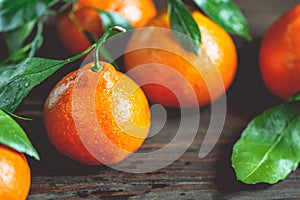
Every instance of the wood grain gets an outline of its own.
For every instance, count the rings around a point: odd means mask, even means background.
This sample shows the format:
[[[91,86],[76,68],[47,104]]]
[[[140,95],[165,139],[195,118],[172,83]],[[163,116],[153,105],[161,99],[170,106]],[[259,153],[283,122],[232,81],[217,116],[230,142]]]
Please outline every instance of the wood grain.
[[[232,146],[247,122],[248,118],[241,118],[238,113],[234,113],[229,112],[227,118],[221,138],[211,153],[206,157],[202,159],[198,158],[199,147],[201,146],[204,133],[200,131],[188,151],[179,159],[170,165],[164,168],[154,172],[148,173],[135,174],[118,171],[105,166],[92,167],[88,166],[84,166],[59,156],[57,152],[41,152],[42,158],[42,163],[32,163],[33,170],[33,174],[31,190],[28,199],[79,199],[83,198],[92,199],[157,199],[159,198],[166,199],[261,199],[300,198],[300,170],[291,174],[288,179],[272,186],[264,184],[249,186],[235,180],[235,176],[233,170],[230,165],[230,158]],[[141,149],[147,152],[161,148],[167,144],[168,138],[164,140],[154,138],[148,139]],[[166,126],[165,132],[161,133],[166,135],[171,132],[175,122],[171,120]],[[152,164],[151,160],[142,160],[141,162],[146,165]],[[209,115],[202,115],[203,120],[206,121]],[[203,129],[208,124],[204,123],[199,127]],[[52,154],[50,158],[46,156]]]

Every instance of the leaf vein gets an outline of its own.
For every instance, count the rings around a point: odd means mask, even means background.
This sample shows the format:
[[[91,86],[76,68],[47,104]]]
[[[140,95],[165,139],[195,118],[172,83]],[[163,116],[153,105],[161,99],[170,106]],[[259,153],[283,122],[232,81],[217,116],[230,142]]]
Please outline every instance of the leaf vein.
[[[255,168],[247,175],[243,178],[242,179],[244,180],[248,178],[256,172],[262,165],[268,157],[268,156],[273,150],[281,141],[281,140],[285,135],[287,132],[288,127],[292,124],[293,121],[297,119],[298,116],[300,116],[300,112],[298,112],[290,119],[292,119],[287,125],[282,132],[283,133],[280,133],[275,142],[266,152],[261,160]]]

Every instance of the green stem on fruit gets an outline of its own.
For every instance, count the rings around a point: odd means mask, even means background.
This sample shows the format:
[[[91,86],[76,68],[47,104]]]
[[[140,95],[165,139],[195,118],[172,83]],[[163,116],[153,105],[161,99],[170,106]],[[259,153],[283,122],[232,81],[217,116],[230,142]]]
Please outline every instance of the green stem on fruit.
[[[65,60],[64,59],[64,64],[67,64],[72,62],[84,56],[90,52],[91,50],[95,48],[94,53],[95,64],[93,65],[92,70],[97,72],[98,71],[102,70],[102,66],[99,63],[98,50],[99,52],[100,47],[111,34],[115,32],[126,32],[126,29],[123,28],[119,26],[114,26],[107,30],[104,34],[97,42],[90,46],[84,51],[79,54],[76,55]]]
[[[110,28],[109,28],[97,42],[95,47],[94,54],[94,66],[93,64],[92,69],[94,72],[98,72],[102,70],[103,68],[104,67],[100,64],[99,63],[99,51],[101,46],[106,40],[108,38],[112,35],[110,34],[117,33],[126,32],[126,29],[123,28],[119,26],[114,26]]]
[[[94,34],[86,30],[81,26],[80,22],[79,22],[74,14],[74,5],[72,11],[67,15],[74,24],[79,31],[84,34],[84,36],[88,39],[91,44],[96,43],[98,39],[97,38]],[[119,71],[121,71],[121,69],[111,58],[109,54],[104,47],[102,48],[98,48],[100,49],[96,51],[99,52],[101,52],[102,56],[106,59]],[[97,12],[100,12],[100,10],[93,7],[87,6],[85,6],[78,9],[77,10],[77,11],[88,10],[93,10]],[[124,31],[117,31],[120,32],[125,32],[126,30]]]
[[[81,53],[74,56],[65,60],[65,64],[67,64],[76,60],[84,56],[90,52],[91,50],[95,48],[96,44],[95,42],[93,45],[89,46],[86,50]]]

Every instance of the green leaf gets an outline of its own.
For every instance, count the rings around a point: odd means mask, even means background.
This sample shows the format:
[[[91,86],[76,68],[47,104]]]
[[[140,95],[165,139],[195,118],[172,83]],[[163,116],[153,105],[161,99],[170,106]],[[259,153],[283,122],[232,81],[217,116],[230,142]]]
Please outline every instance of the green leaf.
[[[177,40],[186,50],[191,51],[198,55],[199,55],[199,48],[201,40],[201,36],[199,28],[197,24],[191,14],[191,13],[186,7],[181,0],[170,0],[169,4],[168,5],[168,11],[170,18],[171,27],[174,35]],[[189,39],[183,38],[182,34],[186,35]]]
[[[35,20],[42,16],[42,15],[46,13],[47,9],[47,7],[54,3],[58,1],[59,0],[0,0],[0,32],[4,32],[11,31],[28,23],[31,21]]]
[[[300,92],[297,93],[292,97],[287,101],[289,102],[296,101],[300,101]]]
[[[10,56],[0,63],[0,68],[2,65],[6,65],[8,63],[17,63],[22,60],[28,57],[33,57],[36,52],[41,46],[43,42],[43,34],[42,36],[43,28],[43,24],[42,22],[38,22],[37,25],[37,32],[35,37],[31,42],[26,45],[22,47],[21,47],[9,55]]]
[[[103,25],[104,30],[108,30],[110,28],[114,26],[120,26],[128,30],[132,29],[132,27],[126,19],[117,13],[112,11],[110,11],[98,10],[99,15],[101,19],[102,27]]]
[[[59,60],[39,58],[34,57],[25,59],[14,67],[6,67],[0,68],[0,108],[9,112],[12,113],[31,90],[34,87],[39,84],[51,75],[61,67],[82,57],[91,51],[95,46],[95,44],[86,49],[85,51],[79,54],[65,60]]]
[[[238,142],[233,146],[232,165],[234,168],[238,179],[245,183],[252,184],[263,182],[272,184],[277,182],[286,178],[288,174],[296,169],[300,161],[300,102],[293,102],[280,105],[270,109],[264,112],[259,116],[252,120],[242,134],[242,136]]]
[[[31,47],[28,57],[33,57],[37,51],[38,51],[41,46],[43,42],[43,23],[39,21],[37,24],[37,32],[35,37],[31,43]]]
[[[9,78],[13,73],[15,69],[15,66],[11,64],[10,65],[2,66],[0,68],[0,85],[2,85],[6,83]]]
[[[34,28],[36,21],[34,20],[16,29],[5,33],[4,36],[5,41],[9,51],[9,53],[13,53],[22,47],[26,39],[30,34]]]
[[[27,137],[24,131],[18,124],[15,120],[14,120],[7,114],[1,110],[0,111],[0,128],[1,126],[0,133],[0,143],[13,149],[19,152],[24,153],[35,158],[35,159],[40,160],[38,153],[32,145],[30,141]]]
[[[10,76],[8,77],[4,72],[0,74],[0,80],[3,79],[3,81],[0,81],[0,108],[8,111],[13,113],[14,111],[21,102],[25,96],[29,93],[31,89],[40,83],[52,74],[61,67],[67,63],[66,61],[38,58],[28,58],[9,71]]]
[[[19,61],[25,59],[28,55],[28,53],[31,48],[31,44],[28,44],[24,46],[13,53],[9,55],[9,57],[4,60],[4,61],[0,63],[0,65],[4,65],[11,62],[17,63]]]
[[[15,65],[13,64],[9,64],[5,65],[0,65],[0,74],[4,72],[9,69],[13,68]],[[0,81],[2,80],[1,78]]]
[[[236,34],[243,37],[248,41],[252,40],[249,30],[248,24],[246,19],[240,10],[235,3],[231,0],[193,0],[197,6],[198,5],[204,12],[204,13],[214,20],[227,31],[232,34]]]

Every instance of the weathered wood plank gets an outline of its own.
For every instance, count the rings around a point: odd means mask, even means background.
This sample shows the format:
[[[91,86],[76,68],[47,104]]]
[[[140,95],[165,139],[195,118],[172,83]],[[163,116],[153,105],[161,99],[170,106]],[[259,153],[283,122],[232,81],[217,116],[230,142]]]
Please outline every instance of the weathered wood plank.
[[[56,165],[61,166],[56,170],[63,174],[66,169],[60,169],[66,167],[73,171],[70,175],[48,175],[47,171],[39,172],[41,175],[35,175],[33,170],[33,176],[31,189],[29,199],[78,199],[82,198],[95,199],[155,199],[159,198],[166,199],[172,199],[176,198],[183,199],[261,199],[286,198],[300,198],[300,183],[299,179],[300,175],[300,171],[296,171],[286,180],[274,186],[270,186],[263,184],[252,186],[248,186],[236,181],[234,174],[230,165],[230,154],[233,142],[239,135],[241,129],[245,126],[247,119],[240,118],[239,115],[229,113],[221,139],[210,154],[203,159],[198,159],[198,151],[203,139],[203,134],[199,133],[194,142],[186,153],[179,159],[167,167],[151,173],[134,174],[122,172],[104,166],[94,167],[81,166],[68,160],[63,160],[63,162],[57,162],[53,161],[49,167]],[[157,141],[153,138],[147,141],[142,147],[142,151],[154,150],[163,147],[168,140],[162,141]],[[143,160],[144,164],[149,164],[149,160]],[[72,165],[77,168],[72,170]],[[43,169],[47,169],[44,165]]]

